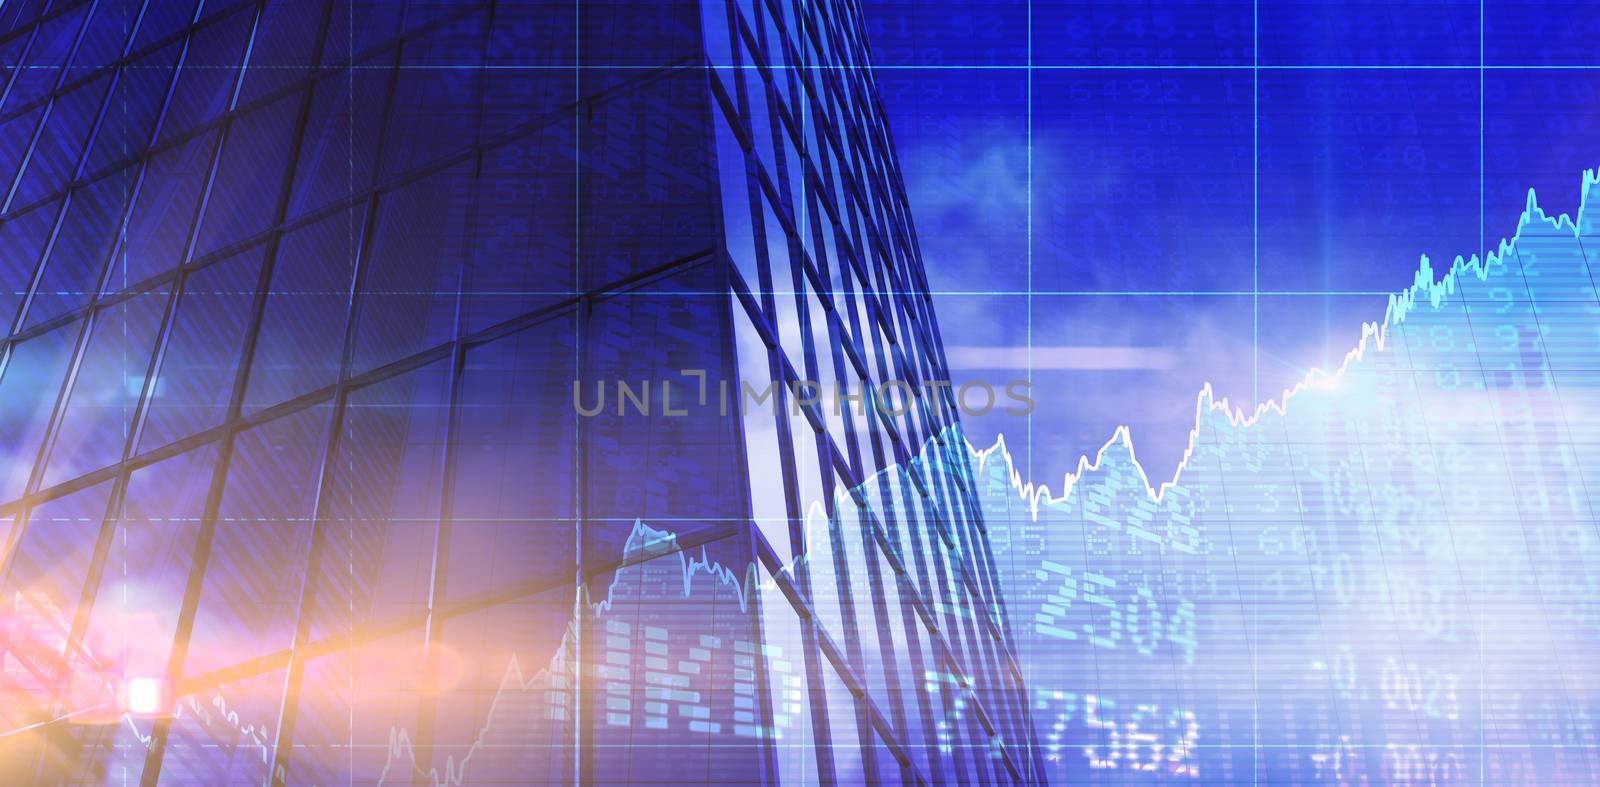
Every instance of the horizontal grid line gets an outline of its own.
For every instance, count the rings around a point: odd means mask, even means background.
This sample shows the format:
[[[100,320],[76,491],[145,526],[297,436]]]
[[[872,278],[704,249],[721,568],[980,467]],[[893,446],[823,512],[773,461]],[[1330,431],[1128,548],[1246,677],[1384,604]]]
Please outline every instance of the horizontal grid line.
[[[1259,66],[1220,63],[1138,64],[860,64],[767,65],[769,64],[700,64],[687,67],[693,69],[722,71],[743,70],[802,71],[1163,71],[1232,71],[1249,73],[1255,71],[1458,71],[1475,73],[1481,71],[1600,71],[1600,64],[1423,64],[1263,64]],[[606,64],[585,63],[541,64],[408,63],[393,67],[375,64],[340,66],[324,64],[250,64],[243,71],[305,71],[318,70],[391,72],[397,70],[546,71],[629,71],[658,69],[661,65],[628,63]],[[86,73],[101,70],[103,66],[87,67],[58,64],[26,64],[0,67],[0,72],[15,70],[81,70]],[[241,70],[239,64],[183,64],[181,70]],[[179,65],[139,65],[130,63],[120,67],[131,70],[177,70]]]

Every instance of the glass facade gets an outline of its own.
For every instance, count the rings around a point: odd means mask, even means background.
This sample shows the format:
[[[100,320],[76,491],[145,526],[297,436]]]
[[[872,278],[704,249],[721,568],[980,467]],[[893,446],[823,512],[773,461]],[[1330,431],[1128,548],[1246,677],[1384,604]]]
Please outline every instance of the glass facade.
[[[948,379],[897,164],[873,85],[858,5],[779,0],[472,2],[319,0],[19,0],[0,5],[0,322],[0,621],[0,774],[7,783],[682,783],[1035,782],[1033,731],[950,389],[924,384]],[[893,382],[905,384],[895,405],[810,395]]]

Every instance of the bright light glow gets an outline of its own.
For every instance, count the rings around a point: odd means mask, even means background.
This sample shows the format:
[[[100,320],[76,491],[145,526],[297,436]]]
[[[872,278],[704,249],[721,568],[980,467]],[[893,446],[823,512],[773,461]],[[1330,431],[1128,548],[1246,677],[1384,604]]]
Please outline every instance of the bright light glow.
[[[162,703],[162,682],[159,678],[149,677],[137,677],[126,680],[125,700],[128,712],[135,714],[155,714],[160,712]]]

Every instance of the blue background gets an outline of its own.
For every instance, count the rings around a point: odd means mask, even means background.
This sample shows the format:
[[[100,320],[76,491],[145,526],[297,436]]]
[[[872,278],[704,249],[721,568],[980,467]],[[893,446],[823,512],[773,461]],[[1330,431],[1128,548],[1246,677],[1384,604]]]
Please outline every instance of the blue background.
[[[1424,253],[1440,268],[1511,235],[1531,187],[1550,214],[1576,211],[1582,170],[1600,165],[1600,14],[1571,3],[1306,2],[1050,3],[866,1],[875,71],[903,168],[943,334],[951,347],[1142,347],[1143,368],[1030,369],[1039,408],[1028,420],[1003,415],[965,419],[976,445],[1003,432],[1026,476],[1050,483],[1126,425],[1153,481],[1171,478],[1194,422],[1194,397],[1206,381],[1238,408],[1277,398],[1315,366],[1334,368],[1360,337],[1361,323],[1382,320],[1386,295],[1409,285]],[[956,381],[1027,376],[1027,368],[986,369],[959,362],[952,358]]]

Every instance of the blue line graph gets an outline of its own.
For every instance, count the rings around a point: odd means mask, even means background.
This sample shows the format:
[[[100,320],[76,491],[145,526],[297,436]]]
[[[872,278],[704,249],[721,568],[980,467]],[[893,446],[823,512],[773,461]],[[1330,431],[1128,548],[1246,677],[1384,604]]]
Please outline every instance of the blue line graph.
[[[966,445],[954,433],[926,444],[909,467],[895,466],[879,473],[855,490],[835,489],[831,506],[818,499],[806,507],[804,553],[770,573],[749,562],[737,568],[711,558],[705,550],[684,550],[673,531],[635,520],[622,555],[624,562],[592,600],[586,588],[579,588],[576,605],[585,622],[604,632],[603,652],[592,658],[600,677],[611,682],[605,724],[625,730],[635,726],[712,739],[722,735],[776,741],[799,773],[806,773],[810,735],[803,661],[796,631],[775,630],[785,625],[772,611],[788,606],[777,576],[792,587],[811,564],[832,563],[828,535],[846,524],[867,528],[857,500],[883,501],[892,479],[962,460],[941,445]],[[518,751],[538,750],[543,739],[549,749],[559,749],[563,725],[574,711],[575,659],[583,625],[567,624],[552,645],[552,656],[531,671],[514,655],[496,684],[475,737],[442,762],[420,771],[413,733],[404,727],[391,727],[379,783],[405,782],[417,774],[438,787],[470,784],[474,760],[484,758],[491,738],[499,737]],[[971,678],[931,669],[904,687],[884,687],[885,693],[953,694],[948,710],[935,723],[941,747],[951,747],[972,693]],[[834,585],[816,577],[811,602],[827,627],[842,626],[836,602],[826,590]],[[761,607],[767,640],[759,644],[747,629],[742,637],[728,635]],[[756,715],[757,692],[770,690],[777,703],[770,726],[761,724]],[[730,620],[707,624],[718,603],[731,604]],[[756,686],[755,670],[758,658],[771,688]],[[978,619],[979,611],[963,607],[950,610],[964,619]],[[643,604],[652,608],[646,623],[630,618]],[[635,676],[651,684],[636,703]],[[663,609],[662,600],[689,602],[684,610]],[[717,689],[733,686],[732,708],[720,697]],[[514,765],[499,761],[485,766],[497,774]],[[839,775],[846,780],[863,778],[858,766]]]
[[[1181,4],[841,0],[0,0],[0,708],[0,784],[571,784],[1600,783],[1600,212],[1598,15],[1584,5],[1472,0],[1404,7],[1372,0],[1209,0]],[[1029,404],[972,412],[969,380]],[[725,407],[750,385],[771,407]]]
[[[1440,277],[1425,258],[1411,286],[1392,297],[1383,323],[1369,323],[1339,369],[1312,372],[1296,387],[1248,412],[1201,390],[1186,457],[1169,480],[1153,486],[1124,429],[1067,475],[1060,493],[1022,478],[1004,442],[973,452],[988,525],[1005,582],[1052,778],[1069,780],[1121,773],[1231,782],[1247,777],[1326,783],[1430,781],[1576,783],[1595,779],[1596,645],[1600,643],[1600,539],[1593,492],[1600,476],[1600,377],[1595,376],[1600,300],[1586,248],[1594,244],[1600,177],[1591,169],[1581,179],[1584,200],[1576,216],[1544,214],[1531,193],[1515,234],[1482,259],[1458,258]]]
[[[1530,513],[1514,496],[1490,501],[1481,516],[1428,508],[1456,496],[1445,463],[1404,454],[1380,456],[1407,443],[1361,441],[1362,424],[1411,422],[1442,440],[1472,414],[1404,398],[1404,387],[1374,388],[1384,371],[1426,372],[1446,400],[1460,370],[1439,359],[1439,329],[1485,308],[1475,328],[1496,341],[1539,322],[1534,349],[1511,355],[1504,376],[1486,375],[1477,390],[1523,396],[1542,389],[1561,397],[1521,429],[1558,425],[1569,432],[1543,435],[1558,450],[1575,430],[1593,432],[1599,412],[1573,421],[1570,410],[1600,400],[1593,375],[1559,387],[1593,350],[1560,343],[1565,332],[1600,343],[1591,318],[1600,308],[1582,240],[1597,234],[1588,199],[1600,199],[1600,173],[1582,174],[1583,203],[1575,217],[1546,215],[1531,192],[1516,233],[1483,259],[1458,257],[1441,277],[1425,257],[1409,287],[1391,296],[1384,321],[1366,324],[1340,368],[1312,371],[1299,385],[1247,412],[1201,390],[1189,447],[1170,479],[1153,485],[1124,428],[1066,477],[1059,491],[1023,479],[1002,439],[989,449],[967,446],[1009,599],[1022,631],[1021,654],[1052,775],[1069,779],[1107,772],[1204,781],[1232,781],[1242,761],[1261,761],[1270,777],[1313,782],[1575,778],[1592,775],[1585,718],[1600,700],[1577,676],[1591,660],[1585,647],[1600,642],[1600,588],[1585,561],[1600,560],[1600,535],[1569,522],[1563,560],[1542,544],[1527,547],[1529,578],[1493,565],[1493,547],[1528,535]],[[773,581],[679,549],[671,532],[637,522],[628,540],[629,562],[586,610],[627,652],[640,632],[607,622],[619,598],[724,595],[745,613],[756,595],[779,592]],[[1515,673],[1490,673],[1479,652],[1506,608],[1527,610],[1564,630],[1560,640],[1539,639],[1524,653],[1561,665],[1559,682],[1541,699],[1496,700],[1495,691],[1524,690]],[[1205,686],[1245,667],[1278,671],[1258,687],[1305,685],[1313,709],[1292,706],[1272,722],[1251,721],[1246,741],[1228,733],[1227,722],[1248,707],[1253,717],[1262,698],[1207,690]],[[551,691],[551,677],[569,673],[570,627],[551,664],[530,677],[512,660],[474,748],[427,774],[434,784],[461,784],[506,695]],[[1535,466],[1541,489],[1568,493],[1561,505],[1594,525],[1581,457]],[[881,504],[898,466],[834,497],[836,511],[857,497]],[[1257,605],[1311,600],[1314,640],[1294,638],[1304,616],[1272,617]],[[1380,482],[1351,474],[1341,448],[1406,475]],[[814,555],[830,518],[820,500],[808,509],[805,553]],[[392,730],[389,767],[414,759],[409,732]],[[1273,438],[1301,430],[1350,429],[1355,441]],[[1362,639],[1345,620],[1389,627],[1387,642]],[[778,729],[742,728],[743,735],[796,735],[791,718],[780,715]],[[788,673],[798,666],[769,650],[766,663]],[[1309,738],[1266,728],[1301,721]],[[1575,714],[1560,722],[1537,716],[1540,706]],[[1463,357],[1497,357],[1474,343],[1459,350]],[[1476,744],[1476,732],[1492,727],[1502,742]],[[1480,747],[1489,766],[1478,772],[1470,751]],[[735,653],[755,653],[756,644],[735,641]],[[1426,489],[1437,492],[1390,495],[1398,487]],[[657,628],[658,643],[685,636]],[[1228,553],[1239,562],[1230,570],[1215,561]],[[705,636],[693,621],[679,621],[696,638]],[[703,724],[685,728],[704,735],[721,731]],[[1573,726],[1577,740],[1548,725]],[[792,576],[805,556],[779,572]],[[1297,446],[1316,456],[1289,458]],[[1558,525],[1547,506],[1539,519]],[[1237,604],[1232,621],[1216,619]]]

